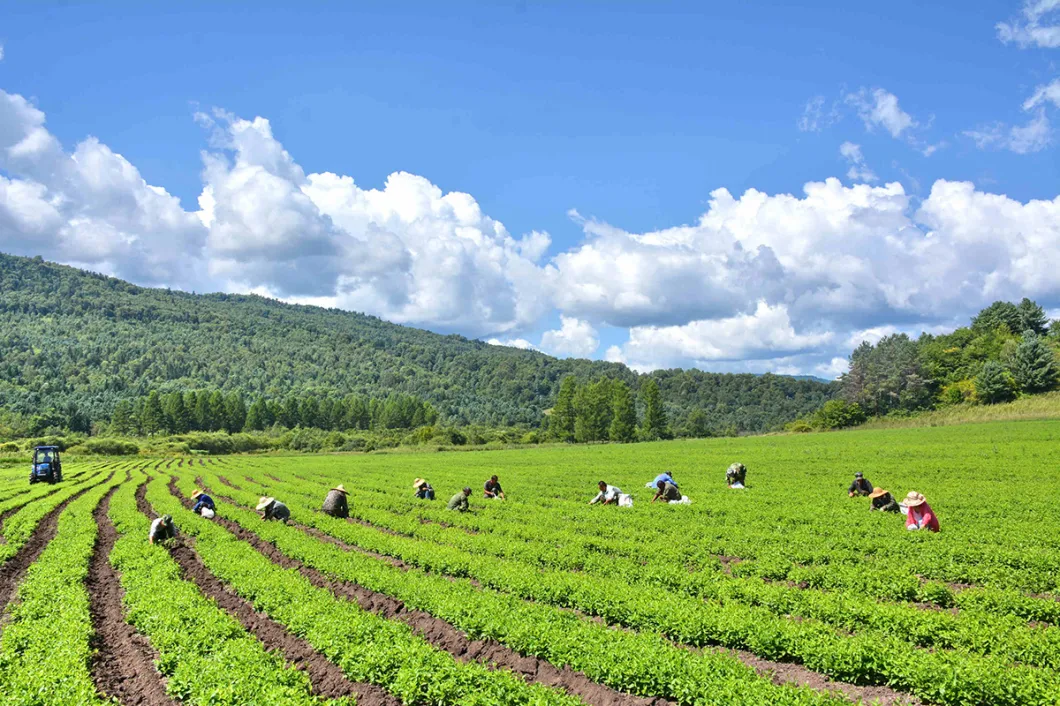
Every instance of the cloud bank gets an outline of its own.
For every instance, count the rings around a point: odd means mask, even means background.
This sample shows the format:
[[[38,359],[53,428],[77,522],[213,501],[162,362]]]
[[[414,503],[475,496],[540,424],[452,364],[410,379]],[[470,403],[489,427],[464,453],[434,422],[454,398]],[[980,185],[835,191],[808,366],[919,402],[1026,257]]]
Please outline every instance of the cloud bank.
[[[396,171],[378,188],[366,188],[339,172],[305,173],[262,116],[248,120],[219,111],[197,117],[208,131],[197,210],[187,210],[162,187],[150,185],[123,156],[90,136],[67,151],[47,129],[43,112],[21,96],[0,91],[0,251],[39,255],[144,283],[185,289],[257,292],[293,301],[365,311],[390,320],[566,356],[597,356],[606,333],[609,343],[603,357],[646,368],[695,365],[716,369],[837,374],[856,337],[882,330],[919,330],[960,321],[997,298],[1037,297],[1046,307],[1060,304],[1060,199],[1023,202],[977,189],[972,183],[938,179],[925,200],[913,200],[898,183],[876,184],[858,145],[846,142],[839,150],[849,164],[850,187],[833,178],[805,184],[800,194],[714,191],[696,222],[640,234],[571,212],[584,233],[580,242],[550,256],[551,236],[536,231],[514,236],[467,193],[447,192],[422,176]],[[865,122],[902,138],[916,123],[885,95],[857,94]],[[1031,111],[1058,99],[1052,83],[1027,98]],[[548,319],[561,324],[532,338]]]

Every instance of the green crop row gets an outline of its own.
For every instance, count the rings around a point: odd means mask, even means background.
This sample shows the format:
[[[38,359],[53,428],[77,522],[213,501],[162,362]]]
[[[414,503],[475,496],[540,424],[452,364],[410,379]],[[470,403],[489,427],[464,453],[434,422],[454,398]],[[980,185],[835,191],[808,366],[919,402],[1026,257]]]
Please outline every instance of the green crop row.
[[[892,567],[882,571],[867,571],[863,553],[839,563],[833,554],[827,563],[810,566],[793,565],[771,559],[733,564],[731,577],[721,572],[721,563],[715,554],[704,554],[701,546],[693,558],[679,555],[675,549],[651,540],[650,535],[638,534],[636,541],[588,539],[575,529],[549,530],[543,520],[517,519],[506,521],[459,517],[431,508],[431,503],[414,503],[376,493],[351,491],[351,511],[356,517],[386,529],[478,553],[487,552],[542,567],[586,572],[657,585],[705,597],[739,594],[758,605],[778,605],[777,612],[820,618],[847,629],[856,629],[859,623],[907,633],[923,646],[955,646],[980,643],[977,635],[984,629],[1022,632],[1012,640],[1022,645],[1029,640],[1056,644],[1055,636],[1021,626],[1014,619],[1060,622],[1060,601],[1030,597],[1014,589],[978,588],[956,592],[936,581],[921,581],[917,576]],[[997,615],[997,622],[979,613],[971,619],[972,625],[947,613],[925,618],[916,606],[891,606],[879,611],[869,597],[900,601],[924,601],[943,607],[957,605],[974,611],[984,605]],[[779,584],[790,583],[803,588],[828,590],[834,595],[824,598],[803,596],[804,591],[789,591],[785,585],[764,587],[757,582],[738,579],[761,579]],[[1015,659],[1041,665],[1054,664],[1057,656],[1020,648]],[[439,522],[474,528],[478,532],[489,532],[488,538],[446,530]],[[797,606],[808,600],[816,604],[854,602],[855,610],[840,605],[836,610]],[[791,536],[788,547],[800,545],[799,538]],[[963,643],[955,631],[970,631]],[[859,616],[868,611],[868,619]],[[992,649],[992,642],[982,647]]]
[[[775,615],[812,618],[847,631],[873,629],[891,633],[918,646],[932,648],[962,648],[981,654],[992,654],[1014,662],[1049,668],[1060,667],[1060,629],[1049,627],[1029,627],[1023,619],[1012,614],[968,609],[957,616],[947,611],[930,611],[907,605],[886,604],[868,600],[851,590],[835,590],[826,592],[728,575],[720,571],[691,571],[675,562],[614,560],[581,562],[579,574],[590,574],[631,585],[657,586],[693,597],[725,603],[734,602],[763,607]],[[552,547],[538,543],[514,543],[490,534],[471,535],[418,521],[415,517],[397,517],[378,526],[418,539],[464,550],[468,558],[485,556],[518,557],[527,572],[556,570],[545,555]],[[320,493],[309,481],[293,481],[279,486],[290,492],[297,492],[309,504]],[[354,504],[356,515],[362,519],[379,515]],[[1037,605],[1060,612],[1060,603],[1037,599]],[[1022,604],[1032,600],[1018,595],[1012,599]],[[989,604],[996,611],[998,599]],[[565,544],[568,538],[558,538],[558,543]]]
[[[159,655],[158,668],[167,678],[167,693],[185,704],[208,704],[212,706],[236,706],[253,703],[304,705],[321,703],[312,693],[308,676],[303,672],[286,666],[277,654],[269,652],[234,619],[199,591],[195,584],[181,578],[181,570],[164,547],[146,542],[150,521],[137,509],[135,495],[136,487],[147,479],[141,474],[135,474],[132,482],[122,485],[112,497],[108,514],[120,534],[108,559],[120,575],[128,621],[148,639]]]
[[[1052,671],[1008,664],[1003,659],[976,655],[964,650],[930,651],[916,648],[893,634],[868,628],[848,637],[815,620],[793,621],[760,608],[739,603],[668,595],[661,601],[658,589],[586,574],[536,570],[531,566],[494,557],[485,557],[389,534],[353,523],[335,522],[313,511],[315,504],[307,493],[289,501],[298,518],[358,547],[396,557],[426,570],[475,579],[483,584],[525,599],[578,610],[630,628],[661,633],[681,643],[698,646],[715,644],[746,649],[766,658],[800,662],[843,681],[891,685],[937,703],[987,703],[1000,704],[1052,703],[1060,696],[1060,677]],[[244,490],[242,501],[249,504],[253,496]]]
[[[4,521],[3,526],[4,544],[0,544],[0,563],[7,561],[26,543],[46,515],[74,495],[99,483],[111,474],[111,470],[104,468],[79,483],[63,483],[60,487],[40,496],[20,509]]]
[[[90,640],[93,631],[85,582],[97,532],[93,511],[110,488],[121,482],[119,477],[90,489],[64,509],[59,518],[57,534],[26,574],[18,589],[17,598],[10,609],[11,622],[4,626],[0,646],[0,703],[33,706],[101,704],[89,671],[91,653]]]
[[[277,546],[285,554],[330,575],[402,600],[406,605],[443,619],[475,639],[492,639],[520,653],[538,657],[558,666],[579,670],[598,683],[643,696],[669,698],[681,704],[709,703],[722,693],[734,703],[809,704],[841,704],[847,701],[808,689],[776,686],[730,655],[711,651],[695,652],[672,645],[662,634],[613,630],[590,619],[551,606],[523,601],[510,595],[473,586],[469,580],[454,580],[413,569],[404,572],[388,563],[357,552],[350,552],[309,536],[295,527],[261,522],[256,513],[228,504],[222,506],[222,514]],[[313,516],[325,527],[330,518]],[[186,494],[193,486],[184,481],[182,488]]]
[[[490,706],[497,704],[571,705],[582,701],[540,685],[529,684],[508,671],[492,671],[477,662],[459,663],[450,655],[430,646],[404,623],[383,619],[348,601],[336,599],[328,590],[317,588],[295,571],[282,569],[223,528],[190,512],[166,490],[165,481],[158,478],[148,485],[147,498],[157,512],[172,514],[180,528],[195,537],[197,553],[210,571],[286,628],[306,641],[340,667],[352,680],[379,684],[407,704]]]

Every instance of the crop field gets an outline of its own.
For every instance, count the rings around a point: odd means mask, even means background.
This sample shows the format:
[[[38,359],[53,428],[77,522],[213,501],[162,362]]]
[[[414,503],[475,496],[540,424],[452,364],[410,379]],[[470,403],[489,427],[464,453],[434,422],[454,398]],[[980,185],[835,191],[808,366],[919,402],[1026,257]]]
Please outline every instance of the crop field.
[[[598,704],[610,706],[680,704],[1060,704],[1060,421],[1031,421],[809,435],[463,453],[103,459],[67,459],[63,483],[28,485],[26,468],[0,470],[0,704]],[[925,494],[942,522],[940,534],[906,532],[902,515],[869,513],[867,498],[847,498],[846,487],[857,469],[899,498],[914,489]],[[671,470],[692,505],[651,504],[646,484],[661,470]],[[318,511],[326,490],[338,482],[349,490],[350,520],[330,518]],[[587,506],[601,479],[635,497],[633,508]],[[180,536],[164,546],[146,542],[150,520],[160,514],[172,514]],[[253,508],[263,494],[282,500],[292,511],[290,523],[263,522]],[[202,487],[218,502],[214,521],[191,514],[189,497]],[[736,460],[749,467],[747,490],[727,490],[723,471]],[[447,512],[446,500],[466,484],[473,489],[470,513]],[[414,477],[427,478],[438,492],[435,501],[416,500],[411,488]],[[498,474],[508,499],[483,500],[482,484]]]

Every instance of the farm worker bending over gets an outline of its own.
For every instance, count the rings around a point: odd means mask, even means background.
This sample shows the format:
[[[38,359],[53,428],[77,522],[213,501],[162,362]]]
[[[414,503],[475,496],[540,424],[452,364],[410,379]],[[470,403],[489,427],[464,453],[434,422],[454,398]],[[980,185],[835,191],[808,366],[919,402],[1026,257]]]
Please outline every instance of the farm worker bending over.
[[[938,520],[922,494],[915,491],[910,491],[903,502],[907,509],[906,524],[907,530],[914,531],[925,529],[935,532],[939,532],[940,528]]]
[[[414,488],[416,497],[422,500],[435,500],[435,492],[432,486],[425,480],[421,478],[417,478],[414,482]]]
[[[488,499],[505,499],[505,495],[499,482],[497,475],[493,475],[484,485],[484,497]]]
[[[215,504],[211,497],[198,488],[191,496],[191,499],[195,501],[192,512],[199,514],[208,519],[212,519],[216,511]]]
[[[599,489],[599,493],[588,503],[591,505],[602,501],[603,505],[613,504],[617,505],[622,492],[618,487],[612,486],[603,481],[599,481],[598,485]]]
[[[277,520],[286,523],[290,516],[290,511],[284,504],[271,497],[262,497],[257,505],[256,509],[262,516],[262,520]]]
[[[656,484],[657,492],[653,498],[652,503],[661,498],[666,502],[673,503],[681,501],[682,496],[676,485],[670,482],[659,480]]]
[[[472,491],[470,487],[466,487],[461,491],[459,492],[451,498],[447,505],[447,510],[455,510],[460,512],[464,512],[468,511],[469,507],[468,499]]]
[[[673,478],[671,472],[665,471],[660,474],[652,481],[645,485],[649,488],[655,488],[660,481],[673,484],[676,488],[678,486],[677,482]]]
[[[176,534],[176,528],[170,515],[164,515],[157,518],[152,522],[149,533],[149,540],[150,544],[155,544],[165,540],[175,538]]]
[[[341,483],[330,489],[323,503],[322,510],[324,513],[336,518],[349,518],[349,513],[347,500],[346,496],[347,492]]]
[[[898,504],[889,492],[881,488],[876,488],[868,496],[871,500],[870,511],[878,511],[895,513],[899,511]]]
[[[734,463],[726,470],[726,479],[728,488],[745,488],[745,483],[747,470],[743,463]]]
[[[855,495],[868,496],[873,492],[873,485],[866,479],[861,471],[855,473],[854,479],[848,489],[848,497],[854,497]]]

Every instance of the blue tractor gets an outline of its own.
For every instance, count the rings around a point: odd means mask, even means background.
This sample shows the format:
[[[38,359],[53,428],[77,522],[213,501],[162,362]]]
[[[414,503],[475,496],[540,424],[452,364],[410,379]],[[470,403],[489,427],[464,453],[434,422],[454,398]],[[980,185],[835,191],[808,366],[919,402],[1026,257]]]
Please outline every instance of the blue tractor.
[[[62,471],[59,446],[39,446],[34,449],[32,468],[30,478],[30,483],[43,482],[56,483],[62,481]]]

